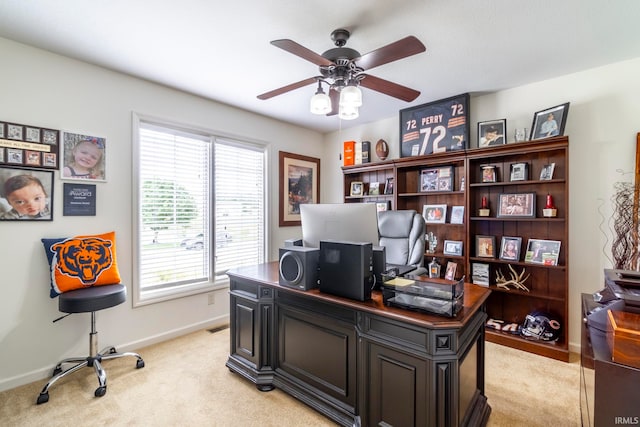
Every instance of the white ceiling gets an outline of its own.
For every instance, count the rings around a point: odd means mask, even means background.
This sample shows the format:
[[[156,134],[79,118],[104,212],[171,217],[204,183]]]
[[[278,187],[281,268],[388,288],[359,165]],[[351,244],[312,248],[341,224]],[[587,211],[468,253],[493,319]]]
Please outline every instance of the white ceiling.
[[[323,132],[331,131],[394,116],[401,109],[468,92],[473,95],[505,89],[627,59],[640,57],[640,1],[634,0],[320,0],[180,0],[0,0],[0,36],[149,80],[244,109]],[[363,88],[364,103],[358,120],[340,123],[338,117],[315,116],[309,113],[308,103],[315,90],[314,84],[265,101],[255,98],[258,94],[317,75],[319,70],[311,63],[271,45],[270,40],[289,38],[319,54],[334,47],[329,35],[336,28],[348,28],[353,34],[346,45],[364,54],[409,35],[414,35],[426,45],[426,52],[372,69],[368,73],[420,91],[421,95],[410,104]]]

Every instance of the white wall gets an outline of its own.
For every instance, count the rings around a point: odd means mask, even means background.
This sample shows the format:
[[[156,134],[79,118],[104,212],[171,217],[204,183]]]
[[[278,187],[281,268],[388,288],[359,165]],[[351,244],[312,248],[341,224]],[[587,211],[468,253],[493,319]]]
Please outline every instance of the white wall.
[[[122,349],[136,348],[196,329],[217,325],[227,321],[229,308],[227,288],[215,291],[215,304],[208,306],[208,295],[203,294],[133,309],[131,302],[132,264],[132,181],[131,126],[133,111],[269,144],[269,216],[270,259],[276,259],[279,241],[300,235],[299,227],[278,228],[278,150],[320,157],[322,153],[322,136],[318,133],[236,109],[177,91],[0,38],[0,121],[87,133],[107,138],[107,183],[97,183],[97,215],[93,217],[63,217],[62,212],[62,182],[56,172],[54,198],[54,222],[20,222],[0,221],[0,263],[2,295],[0,308],[0,391],[50,375],[52,367],[63,357],[85,355],[88,351],[89,315],[73,315],[53,325],[52,320],[59,316],[57,301],[49,298],[46,258],[40,238],[116,231],[120,272],[129,291],[129,302],[97,314],[101,346],[115,345]]]
[[[640,129],[640,58],[490,94],[471,96],[471,141],[477,141],[477,121],[507,118],[508,142],[512,142],[514,128],[531,127],[534,112],[569,101],[570,105],[565,132],[569,137],[570,153],[569,185],[570,189],[569,265],[570,289],[570,346],[573,351],[579,351],[580,337],[580,294],[595,292],[603,287],[603,268],[610,268],[610,238],[606,239],[600,230],[603,219],[598,210],[604,211],[608,221],[611,195],[616,181],[632,181],[635,167],[636,135]],[[391,159],[399,157],[399,119],[397,115],[385,120],[348,129],[326,135],[324,175],[327,179],[323,184],[331,191],[324,196],[326,202],[342,202],[342,183],[341,162],[338,157],[342,149],[342,142],[348,140],[368,140],[374,143],[382,137],[390,144]],[[623,176],[616,170],[621,170],[631,174]]]

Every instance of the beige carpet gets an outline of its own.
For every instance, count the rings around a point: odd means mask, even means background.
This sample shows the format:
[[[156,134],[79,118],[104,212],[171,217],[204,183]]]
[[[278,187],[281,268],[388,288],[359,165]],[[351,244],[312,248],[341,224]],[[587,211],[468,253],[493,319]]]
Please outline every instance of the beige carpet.
[[[258,426],[331,426],[335,425],[323,416],[280,391],[260,392],[250,382],[231,372],[224,366],[229,352],[229,329],[213,333],[201,331],[138,350],[147,365],[143,369],[135,370],[135,358],[126,358],[104,362],[108,377],[108,393],[98,399],[92,395],[98,383],[92,370],[87,369],[58,381],[50,390],[50,402],[36,406],[35,401],[46,380],[30,384],[0,393],[0,425],[7,426]],[[580,425],[579,410],[579,363],[576,355],[569,364],[493,344],[486,343],[486,394],[492,410],[488,426],[528,426],[563,427]]]

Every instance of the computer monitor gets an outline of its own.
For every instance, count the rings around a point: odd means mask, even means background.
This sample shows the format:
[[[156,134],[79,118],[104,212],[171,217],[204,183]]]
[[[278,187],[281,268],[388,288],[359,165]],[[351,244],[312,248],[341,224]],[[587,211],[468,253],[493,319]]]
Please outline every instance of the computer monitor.
[[[362,242],[371,243],[376,247],[379,243],[377,212],[375,203],[349,203],[345,204],[301,204],[300,209],[303,246],[319,248],[321,240],[335,240],[353,242]]]

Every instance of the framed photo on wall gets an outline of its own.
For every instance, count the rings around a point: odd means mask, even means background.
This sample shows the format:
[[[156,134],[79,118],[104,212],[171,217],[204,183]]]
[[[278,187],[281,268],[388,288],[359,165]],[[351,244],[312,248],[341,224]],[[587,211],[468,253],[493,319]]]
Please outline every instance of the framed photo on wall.
[[[5,221],[15,220],[22,221],[34,220],[39,221],[51,221],[53,217],[53,194],[54,186],[53,171],[48,171],[32,169],[0,167],[0,188],[4,189],[0,202],[0,220]],[[25,191],[28,193],[32,203],[23,203]]]
[[[63,131],[62,136],[62,153],[63,165],[61,168],[61,179],[66,180],[77,180],[106,181],[106,138],[71,132]]]
[[[279,226],[297,226],[301,225],[299,205],[306,203],[319,203],[320,197],[320,159],[281,151],[279,153]]]
[[[15,123],[0,122],[0,151],[2,151],[2,156],[0,156],[0,166],[5,165],[13,167],[25,167],[31,169],[42,169],[47,170],[54,169],[58,169],[58,164],[59,146],[58,139],[59,131],[51,129],[47,129],[34,126]]]
[[[570,103],[568,102],[563,104],[546,109],[535,113],[531,130],[530,140],[540,139],[563,135],[568,113]]]

